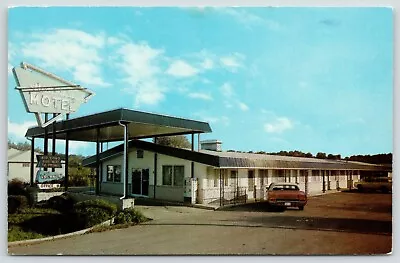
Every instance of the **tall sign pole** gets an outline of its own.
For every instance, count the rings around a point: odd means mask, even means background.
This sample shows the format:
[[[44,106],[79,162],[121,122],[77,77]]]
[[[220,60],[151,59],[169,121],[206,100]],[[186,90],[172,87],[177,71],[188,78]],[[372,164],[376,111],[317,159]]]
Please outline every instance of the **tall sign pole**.
[[[41,158],[48,163],[57,163],[57,167],[56,164],[39,166],[45,170],[38,169],[36,180],[40,182],[50,181],[55,178],[59,178],[61,174],[55,173],[55,169],[60,165],[58,163],[59,157],[55,155],[56,139],[56,121],[62,118],[65,113],[68,117],[70,113],[76,112],[82,103],[86,103],[94,94],[93,92],[76,84],[61,78],[40,68],[30,64],[22,62],[20,67],[14,67],[12,71],[17,85],[16,89],[20,92],[26,111],[35,115],[38,125],[45,129],[44,140],[44,156]],[[49,131],[51,132],[52,140],[52,150],[51,155],[48,155],[48,141]],[[68,165],[68,148],[66,150],[66,165]],[[66,136],[66,148],[68,147],[68,133]],[[53,124],[50,131],[48,125]],[[34,165],[31,159],[31,168]],[[69,177],[66,174],[64,181]],[[51,172],[46,170],[51,167]],[[69,172],[67,167],[64,172]],[[52,114],[51,119],[47,118]],[[32,148],[34,139],[32,138]],[[45,118],[42,118],[43,113]]]

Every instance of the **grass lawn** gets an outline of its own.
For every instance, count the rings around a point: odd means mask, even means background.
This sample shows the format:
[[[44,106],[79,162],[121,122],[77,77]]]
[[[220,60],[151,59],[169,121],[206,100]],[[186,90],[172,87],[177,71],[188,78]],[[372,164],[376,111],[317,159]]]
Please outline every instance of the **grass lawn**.
[[[71,224],[72,216],[67,214],[62,214],[56,210],[44,208],[26,208],[18,213],[8,215],[8,242],[19,241],[21,240],[34,239],[63,234],[79,230],[75,224]]]

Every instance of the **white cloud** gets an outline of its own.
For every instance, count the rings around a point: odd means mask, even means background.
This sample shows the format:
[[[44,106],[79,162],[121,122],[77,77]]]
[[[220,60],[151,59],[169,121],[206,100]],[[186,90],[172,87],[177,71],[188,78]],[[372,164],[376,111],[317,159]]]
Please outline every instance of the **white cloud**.
[[[227,97],[231,97],[235,94],[234,93],[233,89],[230,83],[226,82],[221,86],[221,88],[220,89],[222,94]]]
[[[90,34],[83,31],[70,29],[56,29],[47,33],[39,33],[33,34],[32,39],[27,39],[30,41],[21,45],[21,52],[23,56],[29,59],[34,59],[40,62],[45,68],[54,69],[61,71],[67,71],[72,73],[76,81],[91,85],[102,86],[109,86],[110,84],[104,81],[101,76],[101,64],[103,60],[99,54],[100,50],[104,47],[106,41],[103,34]]]
[[[11,75],[12,75],[12,69],[13,67],[11,63],[10,63],[13,59],[13,58],[15,55],[15,51],[13,46],[12,43],[9,42],[8,45],[8,74]]]
[[[269,133],[281,133],[285,131],[293,128],[293,124],[291,120],[285,117],[278,117],[272,122],[264,124],[264,130]]]
[[[154,105],[161,101],[165,96],[165,89],[160,85],[160,81],[157,75],[162,71],[159,65],[161,58],[162,60],[164,51],[161,49],[156,49],[151,47],[146,43],[127,43],[121,46],[117,51],[120,61],[116,64],[122,71],[126,77],[122,80],[131,86],[122,90],[135,96],[135,107],[139,107],[142,104]]]
[[[221,124],[226,126],[230,124],[230,119],[226,116],[217,116],[209,115],[206,113],[202,112],[199,112],[194,114],[194,116],[195,116],[201,120],[212,124]]]
[[[107,44],[110,45],[116,45],[124,43],[124,41],[116,37],[111,37],[113,36],[107,38]]]
[[[195,93],[191,93],[187,95],[191,98],[206,100],[210,100],[214,99],[208,94],[202,93],[193,92]]]
[[[299,84],[300,87],[303,88],[308,86],[308,83],[304,81],[300,81]]]
[[[238,104],[239,108],[243,111],[248,111],[249,109],[249,108],[246,104],[242,102],[238,102]]]
[[[186,62],[182,60],[177,60],[173,62],[172,62],[168,69],[167,69],[166,73],[173,76],[178,77],[190,77],[196,75],[199,71],[195,68]]]
[[[8,74],[11,75],[12,75],[12,70],[13,66],[9,63],[8,64]]]
[[[201,64],[202,68],[209,70],[213,68],[214,64],[213,60],[209,58],[205,58]]]
[[[232,71],[232,72],[236,72],[237,68],[241,67],[242,66],[242,62],[244,59],[245,58],[244,55],[237,53],[235,53],[230,55],[221,57],[220,60],[221,64],[226,68]]]
[[[201,82],[202,80],[202,83],[206,84],[210,84],[212,82],[210,80],[206,78],[202,78]]]
[[[224,104],[226,108],[232,108],[233,106],[230,102],[226,101],[224,101]]]
[[[21,123],[15,123],[10,121],[10,119],[8,119],[8,134],[11,135],[17,139],[24,139],[25,137],[26,131],[27,133],[28,128],[32,127],[37,126],[37,122],[33,121],[28,121]]]
[[[245,10],[239,7],[240,8],[229,7],[225,7],[223,8],[216,8],[216,10],[223,14],[224,14],[228,15],[232,17],[238,22],[244,25],[249,28],[256,26],[264,26],[272,30],[279,30],[281,27],[279,23],[273,20],[261,17],[255,14]]]
[[[22,123],[17,123],[13,122],[8,119],[8,136],[14,140],[19,141],[25,141],[25,135],[27,131],[29,128],[37,126],[37,122],[33,121],[26,121]],[[89,145],[87,142],[73,141],[69,141],[69,149],[73,152],[77,152],[79,148],[80,149],[87,147]],[[65,148],[65,141],[63,140],[57,140],[56,142],[56,146],[59,147]],[[48,149],[52,149],[52,140],[48,140]],[[40,148],[41,146],[39,143],[38,147]]]
[[[69,154],[72,154],[77,153],[84,148],[87,148],[90,144],[90,142],[76,141],[71,141],[70,139],[69,144]],[[56,140],[56,151],[60,151],[64,152],[65,146],[65,140]],[[52,142],[51,138],[48,142],[48,148],[49,150],[52,149]],[[39,145],[39,149],[42,146],[44,145]]]
[[[151,47],[146,43],[127,43],[117,50],[117,53],[121,56],[122,61],[119,65],[126,74],[128,74],[128,82],[134,85],[144,80],[149,79],[154,77],[154,75],[160,71],[158,64],[158,60],[161,54],[162,55],[164,51],[160,49],[155,49]]]

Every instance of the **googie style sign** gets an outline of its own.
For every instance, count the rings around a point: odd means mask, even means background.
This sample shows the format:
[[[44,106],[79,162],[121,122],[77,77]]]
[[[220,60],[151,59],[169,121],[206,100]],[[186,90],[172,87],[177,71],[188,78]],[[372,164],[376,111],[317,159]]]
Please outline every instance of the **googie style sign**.
[[[39,126],[45,127],[53,122],[63,114],[70,113],[77,111],[81,104],[87,102],[94,94],[93,92],[87,89],[73,83],[65,80],[51,73],[45,71],[35,66],[25,63],[21,63],[21,67],[17,67],[13,68],[13,72],[17,85],[16,89],[19,90],[27,112],[35,113]],[[51,113],[58,114],[55,118],[45,123],[43,123],[41,116],[42,113]]]

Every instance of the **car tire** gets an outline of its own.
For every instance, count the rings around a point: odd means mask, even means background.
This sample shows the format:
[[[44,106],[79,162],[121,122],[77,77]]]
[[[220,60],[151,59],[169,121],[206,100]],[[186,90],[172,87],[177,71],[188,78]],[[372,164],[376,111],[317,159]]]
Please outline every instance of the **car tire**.
[[[304,210],[304,206],[299,206],[299,210],[303,211]]]
[[[362,185],[357,185],[357,188],[359,192],[363,192],[364,190]]]
[[[381,187],[381,192],[384,193],[388,193],[389,192],[387,188],[385,187]]]

